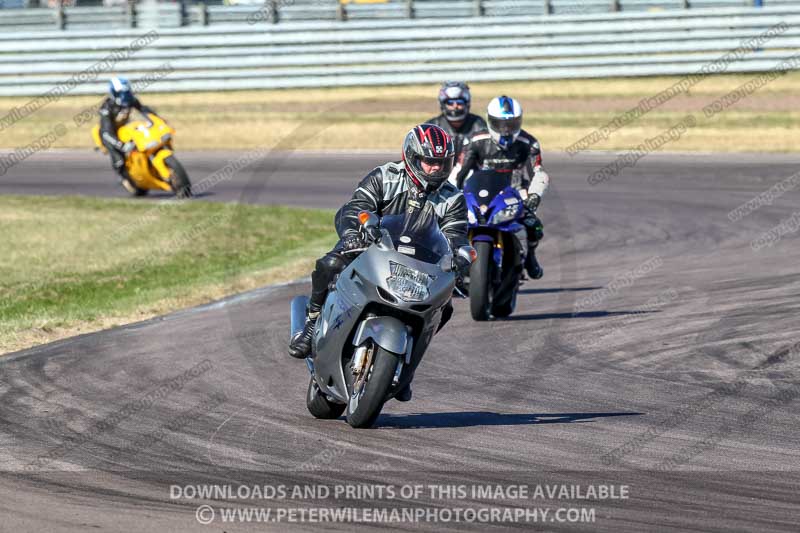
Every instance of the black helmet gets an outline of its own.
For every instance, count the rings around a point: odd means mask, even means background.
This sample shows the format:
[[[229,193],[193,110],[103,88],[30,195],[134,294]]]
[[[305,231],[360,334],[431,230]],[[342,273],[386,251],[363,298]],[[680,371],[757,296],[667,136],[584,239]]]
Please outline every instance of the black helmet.
[[[448,178],[453,168],[455,151],[452,139],[440,126],[425,123],[415,127],[406,135],[403,147],[403,159],[407,173],[418,189],[422,190],[433,191],[439,188]],[[423,165],[429,167],[424,169]]]
[[[465,82],[448,81],[443,83],[439,91],[439,97],[440,109],[448,121],[463,121],[467,116],[470,109],[471,97],[469,87]]]

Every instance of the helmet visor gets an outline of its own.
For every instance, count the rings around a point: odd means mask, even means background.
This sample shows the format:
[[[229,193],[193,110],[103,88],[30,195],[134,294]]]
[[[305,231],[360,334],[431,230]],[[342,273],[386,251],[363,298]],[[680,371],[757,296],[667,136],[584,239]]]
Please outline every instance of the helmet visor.
[[[122,107],[131,107],[134,100],[133,94],[130,90],[126,90],[118,93],[115,99],[116,104]]]
[[[443,176],[448,177],[453,169],[454,159],[452,156],[443,158],[427,157],[421,156],[423,157],[419,157],[419,165],[425,176],[433,178]]]
[[[411,162],[415,174],[421,178],[436,184],[440,183],[449,177],[454,165],[454,160],[453,156],[441,158],[420,156],[421,155],[414,155]]]
[[[489,125],[493,131],[497,132],[500,136],[515,135],[521,130],[522,121],[522,117],[504,118],[489,116]]]

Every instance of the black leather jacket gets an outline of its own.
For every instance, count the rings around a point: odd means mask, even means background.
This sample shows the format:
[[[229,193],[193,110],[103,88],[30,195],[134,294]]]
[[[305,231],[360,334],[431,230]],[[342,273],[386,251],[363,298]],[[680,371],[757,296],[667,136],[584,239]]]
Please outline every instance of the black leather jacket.
[[[439,228],[449,240],[452,249],[468,244],[467,235],[468,224],[466,203],[463,194],[451,184],[446,182],[437,190],[431,193],[419,192],[407,175],[402,162],[390,162],[374,169],[360,182],[351,199],[340,208],[335,217],[336,230],[340,238],[357,231],[359,227],[358,214],[362,211],[372,212],[380,216],[400,214],[420,209],[422,217],[429,217],[438,224]]]
[[[103,102],[99,108],[100,120],[100,134],[102,142],[106,147],[115,149],[121,152],[123,145],[117,135],[117,130],[122,124],[119,116],[121,109],[112,98],[108,97]],[[134,98],[131,108],[136,110],[143,114],[151,113],[156,114],[150,107],[142,105],[138,98]]]
[[[527,188],[528,184],[525,180],[529,182],[535,168],[541,165],[542,161],[539,142],[531,135],[523,130],[509,148],[505,150],[495,143],[489,132],[485,130],[474,134],[464,152],[460,170],[457,175],[457,183],[459,188],[463,188],[463,182],[470,170],[479,169],[493,169],[505,172],[524,171],[521,186]]]
[[[468,144],[471,136],[480,131],[486,131],[487,125],[483,118],[477,115],[469,113],[460,128],[454,129],[443,113],[425,122],[437,125],[443,129],[450,135],[453,140],[455,151],[455,161],[460,162],[460,156],[464,150],[465,142]]]

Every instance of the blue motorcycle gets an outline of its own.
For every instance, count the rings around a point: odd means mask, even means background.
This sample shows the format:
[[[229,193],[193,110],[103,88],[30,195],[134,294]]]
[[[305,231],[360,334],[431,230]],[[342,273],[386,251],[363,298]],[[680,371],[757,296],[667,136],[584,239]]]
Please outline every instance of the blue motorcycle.
[[[468,209],[469,231],[470,242],[477,252],[477,258],[473,263],[470,270],[469,290],[471,315],[475,321],[484,321],[492,317],[507,317],[514,311],[527,248],[524,227],[521,222],[524,217],[524,208],[522,196],[511,184],[512,174],[488,170],[475,171],[465,182],[463,189]]]

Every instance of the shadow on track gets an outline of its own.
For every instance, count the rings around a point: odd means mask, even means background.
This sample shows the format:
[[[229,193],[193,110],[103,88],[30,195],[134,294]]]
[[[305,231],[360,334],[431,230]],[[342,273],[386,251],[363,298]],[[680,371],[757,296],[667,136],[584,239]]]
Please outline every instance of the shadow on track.
[[[451,428],[485,426],[504,426],[575,423],[587,422],[597,418],[625,416],[638,416],[644,414],[636,412],[586,413],[524,414],[505,414],[482,411],[468,412],[420,413],[405,415],[381,415],[376,423],[375,428],[413,429],[418,428]]]
[[[517,294],[544,294],[553,293],[572,292],[576,292],[596,290],[602,289],[603,287],[598,286],[596,287],[587,287],[565,288],[547,288],[535,289],[531,288],[525,289],[520,289]]]
[[[152,191],[147,195],[140,198],[144,200],[148,199],[155,201],[176,200],[175,194],[170,192],[164,191]],[[215,196],[215,193],[210,191],[204,191],[192,195],[190,199],[196,199],[209,198]]]
[[[512,321],[517,320],[534,320],[557,319],[586,318],[599,318],[613,316],[638,315],[642,315],[659,312],[657,311],[591,311],[587,312],[570,313],[570,312],[513,315],[506,318],[496,320]]]

